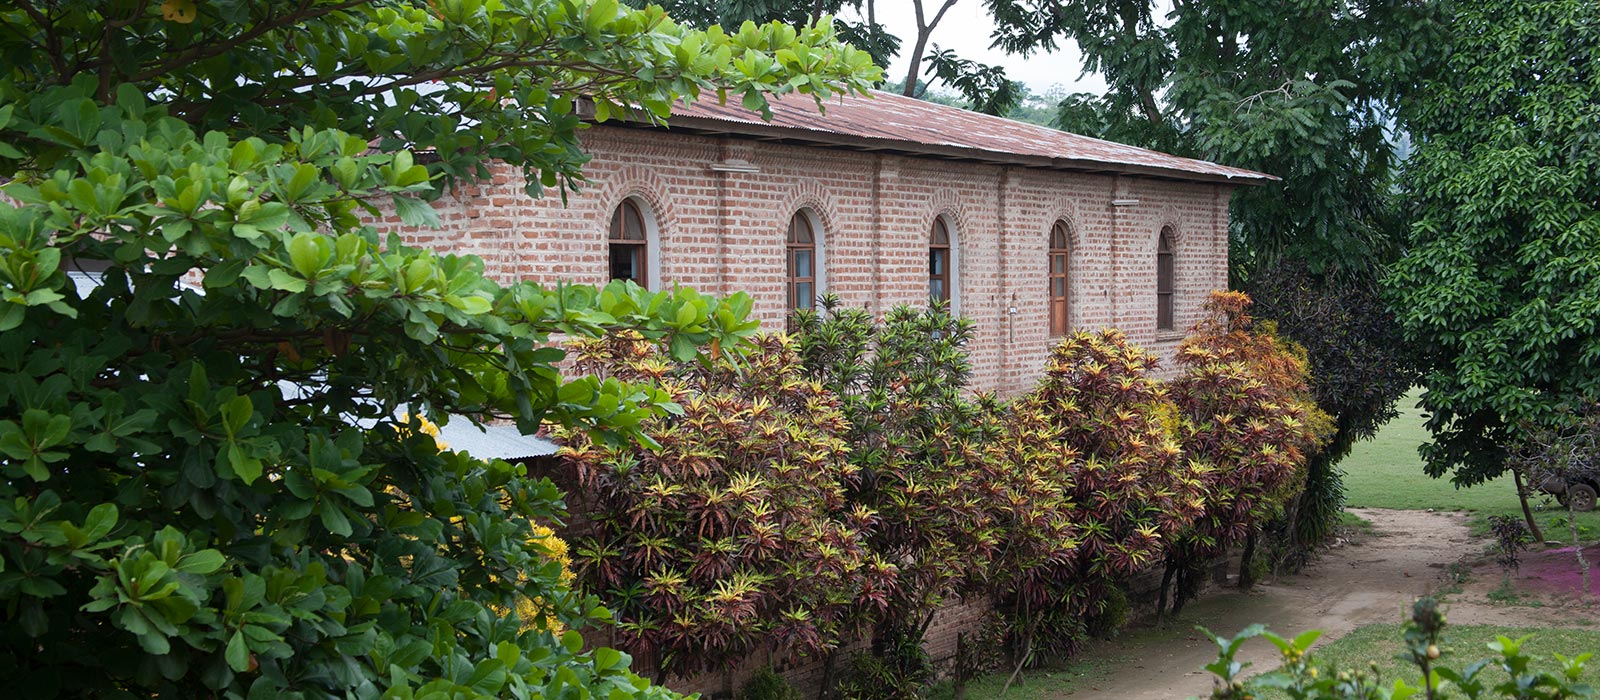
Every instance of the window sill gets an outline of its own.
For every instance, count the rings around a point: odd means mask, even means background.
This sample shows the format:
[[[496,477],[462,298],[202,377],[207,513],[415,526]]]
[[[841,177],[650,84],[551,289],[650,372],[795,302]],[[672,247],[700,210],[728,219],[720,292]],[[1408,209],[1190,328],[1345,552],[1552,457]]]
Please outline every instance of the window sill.
[[[1156,335],[1156,342],[1162,343],[1180,341],[1185,338],[1185,334],[1181,331],[1167,330],[1159,330]]]

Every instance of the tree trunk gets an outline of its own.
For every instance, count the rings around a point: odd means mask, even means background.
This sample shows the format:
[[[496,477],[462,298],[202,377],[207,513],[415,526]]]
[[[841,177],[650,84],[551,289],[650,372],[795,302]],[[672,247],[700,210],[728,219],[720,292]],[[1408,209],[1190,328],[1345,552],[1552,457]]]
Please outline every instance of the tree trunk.
[[[1168,556],[1160,587],[1158,597],[1157,619],[1158,623],[1164,620],[1167,614],[1167,605],[1169,598],[1168,594],[1172,583],[1176,567],[1170,556]]]
[[[1257,532],[1251,528],[1246,537],[1238,577],[1238,589],[1249,591],[1256,582],[1251,566],[1257,545]]]
[[[836,646],[828,652],[824,659],[822,674],[817,699],[820,700],[826,700],[832,688],[833,677],[838,651],[838,647]]]
[[[958,0],[945,0],[930,21],[925,21],[925,14],[922,0],[913,0],[917,24],[917,34],[913,50],[909,56],[909,68],[902,90],[902,95],[909,97],[920,97],[916,88],[924,54],[932,33],[948,10],[955,4]]]
[[[1572,507],[1573,499],[1568,497],[1568,523],[1581,576],[1582,594],[1588,596],[1591,590],[1590,567],[1583,553],[1583,547],[1576,522],[1576,514]]]
[[[924,31],[919,31],[913,50],[909,57],[909,65],[908,72],[903,84],[902,95],[909,97],[918,97],[916,88],[918,83],[918,76],[922,60],[923,52],[926,47],[930,32]],[[920,8],[920,0],[917,1]]]
[[[1525,521],[1535,542],[1544,542],[1544,536],[1533,516],[1528,502],[1527,491],[1520,469],[1513,468],[1514,481]]]
[[[1031,656],[1035,625],[1034,621],[1029,621],[1026,626],[1024,645],[1019,654],[1013,671],[1003,686],[1000,694],[1003,698],[1015,682]]]
[[[1176,589],[1174,592],[1171,614],[1175,618],[1179,616],[1183,607],[1186,602],[1186,590],[1189,590],[1188,581],[1193,577],[1189,566],[1179,566],[1176,575]]]
[[[957,636],[954,669],[952,676],[952,700],[965,700],[969,669],[968,651],[965,632],[959,632]]]

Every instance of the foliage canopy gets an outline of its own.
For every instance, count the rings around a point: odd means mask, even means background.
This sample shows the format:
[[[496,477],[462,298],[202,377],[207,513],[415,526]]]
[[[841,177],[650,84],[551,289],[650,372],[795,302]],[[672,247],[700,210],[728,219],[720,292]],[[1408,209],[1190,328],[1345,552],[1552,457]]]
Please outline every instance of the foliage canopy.
[[[678,98],[729,97],[754,110],[766,110],[766,93],[798,91],[826,98],[835,90],[862,90],[880,76],[869,54],[838,42],[831,19],[821,15],[805,27],[747,23],[732,31],[686,29],[657,8],[634,10],[610,0],[450,0],[408,2],[329,0],[251,2],[171,0],[158,6],[149,2],[14,4],[0,11],[0,51],[6,70],[0,77],[0,104],[15,104],[16,121],[0,129],[0,170],[45,168],[80,144],[69,126],[66,135],[36,128],[54,110],[77,110],[76,106],[35,99],[54,87],[82,84],[95,104],[109,105],[124,84],[202,133],[214,130],[279,141],[303,127],[340,130],[367,138],[379,151],[430,150],[439,159],[428,168],[448,181],[486,178],[490,161],[506,161],[527,171],[530,189],[574,185],[586,160],[575,139],[588,103],[599,120],[622,115],[627,104],[650,118],[665,118]]]
[[[0,182],[0,504],[0,673],[24,696],[133,694],[154,697],[636,697],[664,695],[627,671],[628,657],[608,648],[584,652],[576,632],[556,637],[545,624],[526,630],[512,610],[531,600],[568,629],[610,615],[595,599],[570,592],[538,522],[560,517],[560,492],[516,466],[441,449],[407,414],[441,421],[512,419],[527,433],[546,421],[591,427],[602,439],[627,439],[645,419],[674,407],[658,389],[595,378],[562,380],[552,334],[580,337],[628,328],[690,360],[702,344],[735,352],[750,331],[748,299],[710,300],[686,289],[656,294],[618,283],[604,288],[501,285],[484,278],[481,261],[383,242],[362,218],[387,199],[409,223],[429,221],[436,182],[477,177],[492,158],[511,161],[553,186],[579,178],[577,94],[590,94],[599,117],[622,101],[662,114],[677,96],[725,89],[759,109],[764,91],[858,89],[876,76],[863,54],[837,44],[826,21],[807,29],[749,25],[736,34],[683,30],[657,11],[622,11],[612,2],[170,2],[11,4],[0,10]],[[430,149],[439,159],[424,167],[405,148]]]
[[[1405,121],[1416,137],[1417,149],[1406,169],[1406,192],[1414,212],[1408,253],[1394,265],[1386,282],[1392,307],[1407,339],[1419,352],[1428,391],[1422,396],[1434,440],[1423,449],[1429,473],[1469,486],[1503,473],[1505,450],[1519,425],[1554,427],[1563,411],[1600,397],[1600,216],[1600,12],[1600,6],[1579,0],[1543,0],[1536,2],[1492,2],[1451,5],[1449,42],[1406,106]]]

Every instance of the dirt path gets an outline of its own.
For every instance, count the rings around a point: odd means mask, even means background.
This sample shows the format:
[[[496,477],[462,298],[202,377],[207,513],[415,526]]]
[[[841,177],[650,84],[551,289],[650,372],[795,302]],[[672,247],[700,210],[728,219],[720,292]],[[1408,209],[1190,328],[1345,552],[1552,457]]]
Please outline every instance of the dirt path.
[[[1469,536],[1466,515],[1417,511],[1351,510],[1374,524],[1376,534],[1357,544],[1330,549],[1302,573],[1259,586],[1253,593],[1215,592],[1189,605],[1175,628],[1181,631],[1200,625],[1229,637],[1250,623],[1260,622],[1277,632],[1291,634],[1313,628],[1325,631],[1319,646],[1342,636],[1358,627],[1374,623],[1399,623],[1415,598],[1443,587],[1450,566],[1482,547]],[[1076,690],[1055,696],[1075,700],[1174,700],[1207,695],[1212,681],[1199,667],[1215,659],[1214,645],[1199,632],[1173,632],[1170,626],[1167,631],[1132,631],[1116,642],[1096,644],[1082,659],[1082,665],[1101,671],[1086,677]],[[1560,610],[1486,605],[1459,600],[1449,605],[1450,622],[1459,624],[1563,625]],[[1241,657],[1259,671],[1277,666],[1276,650],[1264,643],[1246,645]]]

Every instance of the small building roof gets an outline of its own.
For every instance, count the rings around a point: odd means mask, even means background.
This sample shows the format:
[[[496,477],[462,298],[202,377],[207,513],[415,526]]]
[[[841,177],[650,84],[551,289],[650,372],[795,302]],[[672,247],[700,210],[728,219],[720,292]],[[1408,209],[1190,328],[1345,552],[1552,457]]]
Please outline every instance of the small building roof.
[[[771,122],[733,102],[719,105],[714,98],[676,107],[667,126],[699,133],[733,134],[870,151],[884,151],[1073,171],[1147,175],[1177,179],[1240,184],[1259,184],[1280,179],[1272,175],[1163,153],[875,90],[868,97],[849,95],[826,99],[823,111],[819,111],[812,96],[795,93],[769,98],[773,114]]]
[[[523,435],[515,425],[491,425],[479,427],[465,417],[455,417],[446,424],[440,426],[437,438],[451,450],[465,452],[479,459],[498,459],[510,461],[553,455],[558,451],[559,445],[539,435]]]

